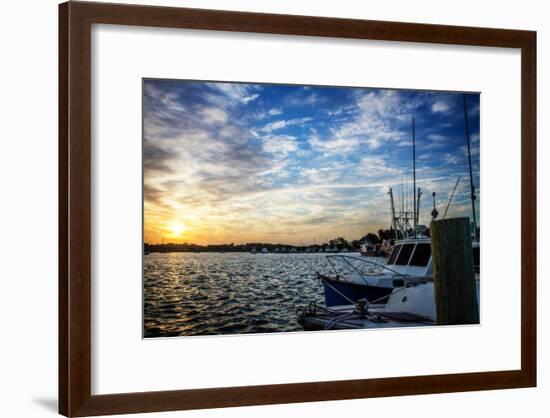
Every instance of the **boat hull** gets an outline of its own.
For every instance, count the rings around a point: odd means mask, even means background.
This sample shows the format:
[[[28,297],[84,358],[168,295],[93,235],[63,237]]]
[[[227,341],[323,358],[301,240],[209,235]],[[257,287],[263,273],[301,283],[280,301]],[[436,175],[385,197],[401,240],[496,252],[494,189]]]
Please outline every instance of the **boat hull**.
[[[386,303],[393,289],[393,288],[375,286],[371,286],[366,284],[360,284],[324,277],[321,280],[324,288],[325,302],[327,307],[350,304],[350,300],[354,302],[358,301],[360,299],[365,299],[370,302],[375,301],[378,303],[382,304]]]

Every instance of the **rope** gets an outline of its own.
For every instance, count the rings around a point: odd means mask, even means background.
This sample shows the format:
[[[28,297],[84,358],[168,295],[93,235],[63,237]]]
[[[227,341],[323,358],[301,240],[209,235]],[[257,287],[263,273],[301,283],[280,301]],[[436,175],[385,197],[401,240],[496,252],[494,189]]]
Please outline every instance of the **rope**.
[[[349,302],[351,303],[349,304],[355,304],[355,302],[339,291],[335,288],[327,281],[323,278],[320,278],[321,281],[328,286],[334,291]]]
[[[355,316],[355,312],[350,312],[343,315],[337,317],[328,322],[325,326],[324,329],[327,330],[331,329],[334,326],[339,322],[340,322],[346,319],[350,319],[351,317]]]

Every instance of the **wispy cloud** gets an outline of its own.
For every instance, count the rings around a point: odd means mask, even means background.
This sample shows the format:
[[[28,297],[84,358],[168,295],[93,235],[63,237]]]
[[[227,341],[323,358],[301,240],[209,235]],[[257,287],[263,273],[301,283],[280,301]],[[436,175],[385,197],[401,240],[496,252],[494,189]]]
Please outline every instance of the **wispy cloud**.
[[[312,121],[312,117],[305,117],[303,118],[299,118],[287,120],[279,120],[271,122],[264,126],[261,130],[265,132],[270,132],[283,129],[284,128],[296,125],[300,126],[304,126],[308,122]]]
[[[431,108],[432,112],[437,113],[447,113],[450,111],[451,107],[447,102],[441,100],[437,100],[432,104]]]

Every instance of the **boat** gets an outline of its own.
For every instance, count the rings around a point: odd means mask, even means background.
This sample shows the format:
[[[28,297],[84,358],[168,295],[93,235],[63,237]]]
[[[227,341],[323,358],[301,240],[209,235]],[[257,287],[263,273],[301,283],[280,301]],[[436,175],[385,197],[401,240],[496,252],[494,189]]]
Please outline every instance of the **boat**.
[[[437,324],[433,277],[429,276],[405,281],[403,286],[393,289],[385,303],[370,303],[365,299],[360,299],[352,304],[341,305],[332,307],[326,307],[311,303],[298,314],[298,322],[307,330],[352,329],[367,329],[435,325]],[[476,283],[477,303],[479,308],[479,276],[476,276]]]
[[[369,303],[386,303],[393,290],[397,287],[402,287],[403,283],[415,281],[432,276],[432,267],[431,246],[429,238],[411,238],[397,241],[390,255],[383,264],[366,258],[349,255],[327,255],[326,258],[334,274],[316,273],[317,279],[323,284],[325,301],[327,307],[352,304],[363,298]],[[479,242],[474,242],[472,246],[474,262],[477,277],[479,274]]]
[[[256,248],[252,248],[251,252],[249,253],[253,254],[257,254],[257,252]]]
[[[431,273],[431,261],[429,256],[430,240],[404,240],[397,242],[390,256],[385,263],[351,255],[328,255],[326,258],[334,274],[327,274],[317,273],[317,277],[323,285],[326,307],[355,303],[358,299],[365,299],[372,303],[376,300],[384,304],[395,286],[395,280],[418,276],[425,276]],[[403,247],[404,248],[402,256],[398,257]],[[428,248],[428,258],[421,256],[426,254]],[[414,252],[414,260],[411,256]]]
[[[386,255],[385,251],[383,249],[381,244],[377,244],[365,243],[360,245],[360,253],[362,256],[377,257],[385,257]]]
[[[269,253],[268,249],[265,247],[264,246],[261,250],[261,253],[264,254]]]

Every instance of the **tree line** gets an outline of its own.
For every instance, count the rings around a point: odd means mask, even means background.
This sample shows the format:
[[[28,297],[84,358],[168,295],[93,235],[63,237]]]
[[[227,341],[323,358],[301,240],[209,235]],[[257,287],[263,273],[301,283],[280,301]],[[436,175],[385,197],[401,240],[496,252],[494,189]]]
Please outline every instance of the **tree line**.
[[[361,238],[349,241],[342,237],[338,237],[321,244],[305,245],[299,246],[281,243],[274,244],[270,243],[257,242],[240,244],[228,243],[230,244],[217,244],[201,245],[190,243],[170,243],[158,244],[144,243],[144,252],[196,252],[250,252],[254,250],[259,251],[264,248],[271,252],[304,252],[309,249],[317,252],[320,248],[330,248],[338,250],[342,250],[359,251],[361,244],[365,243],[374,244],[382,243],[383,241],[392,240],[396,237],[393,229],[379,229],[377,234],[369,232]]]

